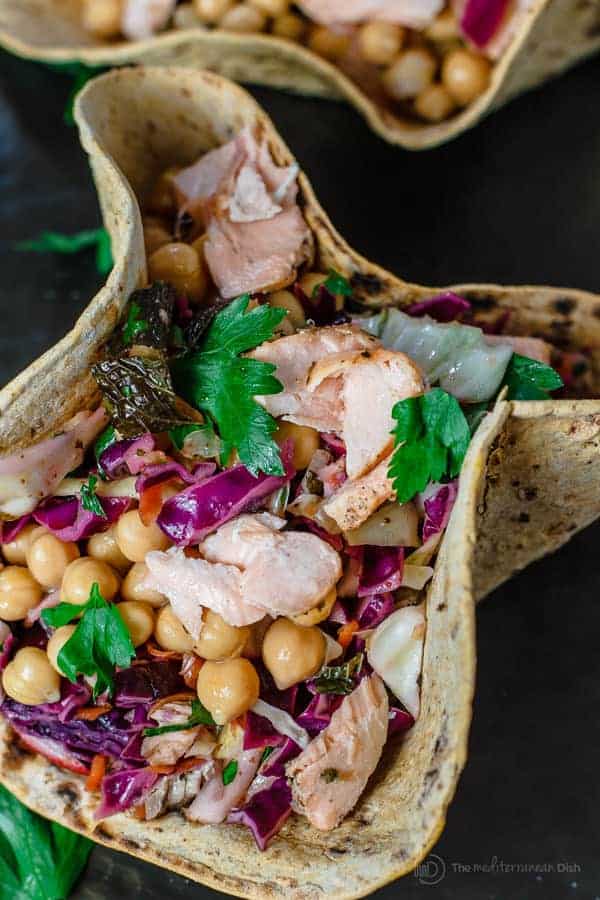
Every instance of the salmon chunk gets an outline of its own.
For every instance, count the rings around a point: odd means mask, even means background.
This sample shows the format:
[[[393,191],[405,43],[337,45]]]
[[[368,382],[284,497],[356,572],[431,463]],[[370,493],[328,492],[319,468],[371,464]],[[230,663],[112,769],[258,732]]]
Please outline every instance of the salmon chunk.
[[[304,751],[287,765],[286,774],[291,780],[294,810],[307,817],[311,824],[319,830],[328,831],[336,827],[345,816],[354,808],[379,760],[387,737],[389,707],[387,694],[381,678],[374,674],[362,681],[333,714],[327,728],[311,741]]]
[[[367,474],[354,481],[348,480],[320,505],[319,512],[324,514],[324,521],[332,520],[340,531],[346,532],[355,529],[369,518],[377,509],[394,496],[392,482],[388,476],[388,469],[390,460],[388,456]]]
[[[429,25],[444,7],[444,0],[300,0],[299,7],[306,15],[315,21],[328,25],[354,23],[372,20],[382,20],[417,29],[422,29]]]

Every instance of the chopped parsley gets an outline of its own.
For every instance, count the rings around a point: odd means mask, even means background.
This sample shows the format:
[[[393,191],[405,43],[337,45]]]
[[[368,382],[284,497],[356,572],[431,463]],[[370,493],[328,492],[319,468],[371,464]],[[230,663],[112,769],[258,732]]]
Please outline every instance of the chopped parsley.
[[[191,713],[189,718],[186,722],[147,728],[143,732],[144,736],[149,737],[190,729],[200,725],[214,726],[215,722],[209,711],[204,707],[199,699],[193,698],[191,701]]]
[[[76,254],[90,248],[95,248],[96,254],[96,267],[100,275],[107,275],[111,270],[113,266],[110,237],[106,229],[102,228],[88,229],[69,235],[51,231],[42,232],[38,238],[22,241],[15,245],[15,249],[20,251],[41,253]]]
[[[349,281],[342,275],[333,269],[329,269],[328,276],[322,283],[315,285],[312,294],[313,298],[317,296],[322,287],[334,296],[351,296],[353,292]]]
[[[550,392],[563,386],[563,382],[559,374],[552,367],[533,359],[514,353],[506,371],[503,383],[508,389],[507,400],[546,400],[550,398]]]
[[[79,675],[96,676],[93,691],[94,699],[106,690],[112,695],[114,691],[114,678],[116,667],[127,668],[135,656],[135,650],[128,630],[115,604],[108,604],[101,594],[98,583],[93,583],[87,603],[82,605],[65,602],[43,611],[41,616],[44,623],[54,628],[62,627],[81,615],[73,634],[58,653],[58,667],[71,682],[76,682]]]
[[[91,512],[95,515],[106,519],[107,517],[96,491],[96,485],[99,479],[94,475],[90,475],[86,484],[81,487],[80,494],[82,507],[87,511]]]
[[[129,306],[128,313],[122,336],[124,344],[129,345],[133,344],[138,334],[145,332],[148,328],[148,324],[147,320],[143,318],[141,306],[133,301]]]
[[[459,472],[470,441],[471,434],[468,422],[456,399],[440,388],[436,388],[418,397],[407,398],[398,402],[391,412],[397,424],[394,430],[395,446],[389,470],[398,503],[405,503],[425,488],[430,481],[438,482],[445,476],[454,478]]]
[[[224,767],[222,774],[222,781],[225,786],[229,785],[235,778],[237,774],[238,770],[238,763],[236,760],[232,760]]]
[[[324,668],[314,681],[314,686],[318,693],[349,694],[354,690],[355,686],[354,677],[361,671],[363,660],[363,653],[358,653],[348,661],[338,666],[328,666]]]
[[[333,768],[328,768],[323,770],[320,777],[328,784],[333,782],[339,779],[339,773],[337,769]]]

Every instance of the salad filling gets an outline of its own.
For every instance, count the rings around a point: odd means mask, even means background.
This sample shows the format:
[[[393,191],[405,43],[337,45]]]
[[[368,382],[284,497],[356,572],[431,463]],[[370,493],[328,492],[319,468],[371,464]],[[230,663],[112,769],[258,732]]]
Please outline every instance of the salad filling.
[[[467,300],[448,292],[404,309],[361,310],[349,281],[337,271],[319,272],[311,235],[297,203],[296,168],[277,166],[265,145],[249,129],[186,169],[162,174],[148,198],[144,221],[151,283],[131,296],[122,320],[92,369],[102,404],[79,412],[60,432],[0,460],[0,667],[2,678],[1,712],[24,747],[81,776],[97,799],[97,819],[124,812],[148,820],[177,809],[192,823],[245,825],[263,850],[293,813],[325,832],[336,827],[358,802],[388,743],[400,740],[420,716],[421,669],[427,632],[427,594],[440,544],[458,493],[461,468],[472,434],[498,397],[542,400],[561,387],[566,355],[540,339],[500,333],[490,334]],[[280,225],[281,241],[264,237],[273,222]]]
[[[219,29],[238,34],[264,33],[300,43],[341,69],[378,103],[397,113],[426,122],[441,122],[474,102],[489,87],[494,65],[514,40],[520,23],[534,5],[532,0],[334,0],[242,0],[195,0],[186,3],[175,0],[81,0],[81,17],[84,28],[99,40],[145,40],[168,28],[182,29],[195,28]]]

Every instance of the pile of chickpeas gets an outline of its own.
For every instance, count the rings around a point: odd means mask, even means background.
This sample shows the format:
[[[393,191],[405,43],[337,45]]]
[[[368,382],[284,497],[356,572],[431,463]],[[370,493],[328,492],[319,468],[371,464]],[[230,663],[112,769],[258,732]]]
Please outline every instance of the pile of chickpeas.
[[[241,34],[266,33],[304,44],[315,53],[339,66],[372,93],[371,82],[377,84],[382,100],[398,106],[400,111],[429,122],[442,122],[462,107],[467,106],[483,93],[489,84],[491,64],[484,56],[467,47],[461,36],[456,18],[451,8],[447,6],[428,28],[421,33],[385,21],[371,21],[355,27],[332,28],[311,23],[289,0],[194,0],[178,5],[173,16],[173,27],[182,29],[196,27],[217,28]],[[83,24],[87,30],[100,39],[115,39],[120,36],[122,0],[83,0]]]
[[[219,725],[227,723],[252,707],[259,697],[259,677],[252,660],[261,658],[280,690],[315,675],[325,660],[326,640],[316,623],[326,618],[336,598],[334,589],[308,614],[296,621],[285,618],[269,619],[250,627],[231,627],[219,614],[205,609],[200,637],[195,641],[175,615],[165,596],[147,586],[146,553],[166,549],[172,543],[156,524],[144,525],[136,508],[125,512],[112,527],[89,538],[82,547],[76,542],[64,542],[41,526],[29,523],[12,542],[3,545],[0,560],[0,620],[17,624],[39,605],[47,593],[58,591],[61,601],[84,606],[95,582],[106,601],[115,602],[136,648],[152,640],[163,650],[195,655],[202,664],[197,679],[197,695]],[[2,674],[2,684],[7,696],[20,703],[32,706],[59,701],[61,670],[57,658],[66,641],[75,633],[75,623],[57,628],[49,638],[46,650],[34,647],[20,648]],[[319,442],[315,430],[286,424],[277,439],[284,441],[294,429],[297,462],[306,466]]]

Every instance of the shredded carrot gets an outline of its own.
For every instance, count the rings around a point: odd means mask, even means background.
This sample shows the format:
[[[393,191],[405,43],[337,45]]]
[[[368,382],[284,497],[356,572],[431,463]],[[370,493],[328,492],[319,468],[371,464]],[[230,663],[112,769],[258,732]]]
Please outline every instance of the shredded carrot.
[[[106,771],[106,757],[100,754],[96,754],[93,758],[89,774],[86,780],[85,785],[87,791],[92,792],[98,789]]]
[[[168,660],[173,659],[182,659],[182,653],[175,651],[162,649],[152,642],[147,642],[146,649],[149,655],[158,659]]]
[[[145,806],[142,802],[142,804],[138,805],[133,808],[133,814],[136,819],[143,821],[145,820]]]
[[[187,652],[184,656],[180,673],[185,683],[189,688],[194,689],[196,688],[197,678],[204,661],[195,655]]]
[[[170,775],[175,772],[176,766],[172,765],[152,765],[149,767],[151,771],[158,775]]]
[[[106,705],[79,708],[73,718],[88,721],[94,721],[101,716],[111,711],[112,706],[108,704]]]
[[[352,640],[353,636],[359,629],[359,624],[357,620],[352,620],[340,627],[337,637],[337,641],[345,651]]]
[[[149,526],[155,522],[161,510],[163,503],[163,496],[165,487],[173,480],[169,479],[168,481],[164,481],[150,487],[146,488],[140,496],[139,507],[139,515],[144,525]]]
[[[203,757],[192,757],[181,759],[177,764],[171,765],[151,765],[149,768],[158,775],[168,775],[184,773],[193,769],[205,763],[206,759]]]

